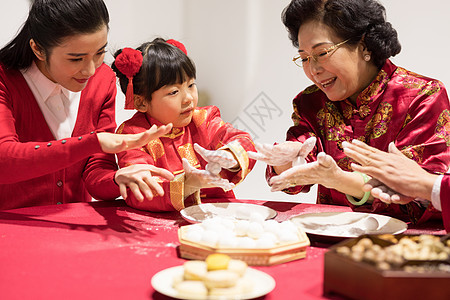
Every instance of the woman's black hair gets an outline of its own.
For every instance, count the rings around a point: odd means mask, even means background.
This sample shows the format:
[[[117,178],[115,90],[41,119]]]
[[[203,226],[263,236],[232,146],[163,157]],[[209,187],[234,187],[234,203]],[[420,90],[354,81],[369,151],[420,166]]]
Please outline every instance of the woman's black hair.
[[[298,38],[298,34],[300,26],[309,21],[318,21],[328,26],[338,36],[343,40],[350,39],[348,44],[357,44],[362,39],[370,53],[372,60],[377,67],[381,68],[389,57],[394,56],[401,52],[401,46],[397,36],[397,32],[390,23],[386,21],[386,12],[384,6],[375,0],[292,0],[290,4],[282,11],[282,20],[289,33],[289,37],[295,47],[299,47]]]
[[[150,42],[147,42],[138,47],[137,50],[142,51],[143,59],[142,65],[139,71],[133,78],[133,94],[143,96],[146,100],[151,100],[152,93],[167,85],[180,84],[187,80],[196,78],[196,69],[192,60],[180,49],[168,43],[163,38],[157,38]],[[118,70],[114,61],[111,67],[115,72],[118,78],[122,92],[126,94],[128,79],[125,75]],[[114,59],[122,52],[122,48],[114,53]]]
[[[47,58],[51,53],[52,48],[59,45],[65,37],[81,34],[93,33],[105,25],[108,27],[109,20],[109,16],[107,8],[103,0],[35,0],[32,5],[29,12],[28,17],[16,37],[0,50],[0,63],[7,68],[17,69],[28,68],[34,60],[35,56],[29,44],[31,38],[45,54]]]

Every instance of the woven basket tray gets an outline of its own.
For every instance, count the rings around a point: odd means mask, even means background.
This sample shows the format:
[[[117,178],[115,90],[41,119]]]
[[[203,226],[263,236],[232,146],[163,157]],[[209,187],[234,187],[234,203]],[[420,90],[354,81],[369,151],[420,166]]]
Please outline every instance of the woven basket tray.
[[[268,266],[304,258],[306,255],[306,249],[310,244],[308,237],[302,230],[299,230],[299,241],[294,243],[285,244],[271,248],[264,249],[260,248],[256,249],[240,248],[220,248],[212,247],[186,240],[184,237],[190,225],[181,227],[178,231],[178,235],[180,243],[180,247],[179,247],[181,258],[203,260],[210,254],[215,253],[221,253],[226,254],[233,258],[245,261],[248,265],[257,266]]]

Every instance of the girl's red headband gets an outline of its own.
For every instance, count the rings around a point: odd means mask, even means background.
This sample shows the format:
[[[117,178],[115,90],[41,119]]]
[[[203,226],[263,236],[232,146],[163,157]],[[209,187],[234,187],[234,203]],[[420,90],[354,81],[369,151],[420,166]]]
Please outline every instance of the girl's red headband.
[[[139,71],[142,65],[143,60],[143,56],[141,51],[130,48],[124,48],[120,54],[116,57],[115,61],[115,65],[119,71],[127,77],[129,81],[127,87],[126,94],[125,109],[134,109],[134,101],[133,82],[133,78]],[[166,42],[178,48],[182,51],[187,55],[186,47],[180,42],[169,38]]]

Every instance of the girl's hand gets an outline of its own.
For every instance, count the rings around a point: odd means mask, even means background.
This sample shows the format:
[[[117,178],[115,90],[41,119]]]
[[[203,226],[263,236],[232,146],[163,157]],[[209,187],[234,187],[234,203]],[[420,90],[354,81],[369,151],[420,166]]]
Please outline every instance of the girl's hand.
[[[119,186],[121,196],[125,199],[127,199],[127,186],[131,190],[138,201],[142,202],[146,198],[150,200],[154,197],[154,192],[160,196],[164,196],[164,191],[160,185],[153,176],[158,175],[156,176],[162,177],[168,180],[172,180],[174,176],[171,172],[165,169],[146,164],[136,164],[118,170],[115,175],[115,181]]]
[[[317,161],[309,163],[297,165],[283,172],[279,175],[271,178],[269,183],[272,192],[282,190],[294,186],[301,185],[320,184],[329,188],[334,188],[339,185],[340,179],[344,171],[339,168],[333,158],[323,152],[322,152],[317,155]]]
[[[305,158],[311,151],[314,147],[316,143],[316,137],[309,137],[304,143],[288,141],[277,145],[263,144],[255,143],[255,147],[258,152],[247,152],[249,157],[249,158],[262,161],[271,166],[283,166],[289,164],[295,164],[293,165],[301,164],[305,162]]]
[[[145,145],[152,140],[169,133],[172,128],[172,124],[170,122],[168,125],[158,126],[154,125],[149,129],[141,133],[135,134],[116,134],[112,133],[104,132],[97,133],[97,137],[103,152],[108,153],[118,153],[127,150],[141,147]]]
[[[215,151],[207,150],[196,143],[194,145],[194,150],[202,156],[204,160],[208,162],[206,169],[213,174],[219,174],[222,168],[227,169],[231,169],[236,167],[239,165],[233,154],[231,152],[224,150],[217,150]]]
[[[182,161],[184,170],[186,175],[185,184],[185,195],[188,196],[198,190],[202,188],[219,187],[226,191],[231,190],[235,185],[227,180],[222,178],[216,174],[214,174],[206,170],[200,170],[195,168],[190,165],[187,159],[183,158]]]

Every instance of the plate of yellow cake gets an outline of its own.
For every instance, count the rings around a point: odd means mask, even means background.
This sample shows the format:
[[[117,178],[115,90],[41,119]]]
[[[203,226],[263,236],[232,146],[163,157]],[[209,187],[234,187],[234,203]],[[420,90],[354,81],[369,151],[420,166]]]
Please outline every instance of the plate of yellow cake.
[[[244,261],[233,259],[227,255],[217,253],[209,255],[205,260],[188,260],[182,265],[168,268],[159,272],[153,276],[151,282],[154,289],[164,295],[178,299],[205,299],[212,300],[228,298],[237,299],[251,299],[263,296],[267,294],[273,290],[275,286],[275,280],[269,275],[261,271],[248,267]]]

